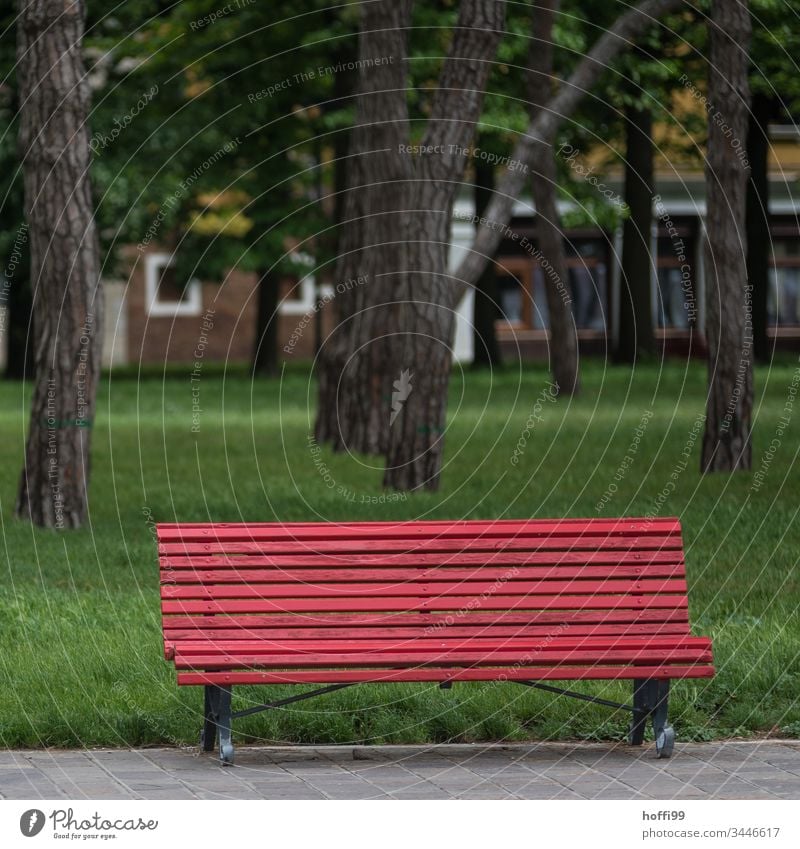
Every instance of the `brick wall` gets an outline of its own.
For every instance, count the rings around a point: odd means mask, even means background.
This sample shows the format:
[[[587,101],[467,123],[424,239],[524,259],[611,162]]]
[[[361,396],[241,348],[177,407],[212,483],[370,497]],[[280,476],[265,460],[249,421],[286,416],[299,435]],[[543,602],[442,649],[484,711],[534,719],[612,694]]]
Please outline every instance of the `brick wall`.
[[[147,314],[144,256],[133,250],[130,255],[132,269],[129,275],[126,295],[127,309],[127,362],[132,363],[193,363],[197,358],[198,346],[203,344],[202,359],[207,362],[249,362],[254,348],[256,313],[256,276],[250,272],[232,271],[222,283],[208,282],[202,284],[202,307],[200,316],[153,316]],[[290,360],[303,360],[313,358],[315,334],[313,318],[295,339]],[[303,315],[280,315],[279,320],[279,348],[280,354],[303,320]],[[323,332],[328,330],[331,316],[322,314]]]

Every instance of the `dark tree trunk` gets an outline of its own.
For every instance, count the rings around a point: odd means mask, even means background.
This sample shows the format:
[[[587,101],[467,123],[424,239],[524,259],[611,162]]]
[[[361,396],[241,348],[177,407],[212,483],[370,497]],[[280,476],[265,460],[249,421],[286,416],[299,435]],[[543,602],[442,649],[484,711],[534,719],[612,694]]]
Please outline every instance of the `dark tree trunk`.
[[[94,220],[89,177],[90,153],[87,120],[90,94],[81,55],[86,4],[80,0],[53,4],[50,0],[21,0],[18,22],[18,75],[22,107],[20,141],[24,173],[26,218],[29,223],[31,279],[36,284],[33,306],[35,333],[35,384],[25,461],[15,513],[41,526],[64,528],[80,526],[86,518],[90,460],[90,440],[101,361],[102,305],[99,271],[99,247]]]
[[[388,414],[391,383],[386,384],[382,369],[384,325],[393,287],[388,275],[396,273],[404,252],[400,239],[413,169],[410,157],[401,153],[400,146],[408,141],[408,116],[406,98],[406,64],[408,31],[411,21],[411,0],[362,4],[359,49],[360,57],[384,57],[392,60],[362,70],[357,96],[356,122],[352,132],[343,220],[340,232],[334,305],[337,324],[322,348],[319,372],[319,402],[315,433],[318,443],[329,442],[334,449],[362,453],[384,453],[388,444]]]
[[[710,51],[708,99],[715,107],[709,115],[706,179],[707,188],[706,299],[706,331],[709,349],[707,414],[700,470],[706,472],[751,469],[752,369],[752,330],[746,274],[746,249],[744,240],[745,200],[748,170],[744,153],[749,108],[748,55],[751,27],[747,1],[712,0],[710,27]]]
[[[278,335],[279,278],[274,272],[264,271],[259,274],[256,316],[256,332],[252,365],[252,377],[274,377],[279,372]]]
[[[447,302],[454,282],[447,269],[453,202],[467,163],[463,152],[472,142],[480,115],[488,75],[505,23],[505,3],[491,0],[462,0],[452,43],[441,72],[421,146],[426,152],[415,159],[412,199],[414,214],[403,217],[406,240],[404,273],[398,278],[401,284],[392,313],[385,373],[392,382],[392,402],[401,401],[401,409],[392,404],[384,486],[400,490],[438,488],[442,463],[455,314]],[[402,379],[397,378],[398,365],[402,369],[407,350],[413,353],[415,387],[406,398]]]
[[[619,331],[617,358],[620,362],[634,365],[640,356],[652,356],[656,352],[653,328],[651,283],[652,279],[651,231],[652,223],[653,169],[652,116],[648,109],[627,105],[625,111],[626,151],[624,184],[625,200],[630,213],[623,226],[623,244],[621,266],[622,285],[620,294]]]
[[[763,363],[769,362],[772,354],[772,347],[767,332],[767,308],[769,285],[769,266],[771,247],[769,220],[768,156],[769,152],[768,125],[773,113],[773,100],[765,93],[755,93],[752,98],[747,137],[747,151],[751,174],[747,185],[746,204],[747,273],[752,290],[753,352],[756,359]]]
[[[320,403],[316,429],[317,439],[347,450],[387,454],[384,486],[401,489],[438,487],[455,315],[446,302],[453,283],[446,270],[453,199],[467,162],[464,152],[473,137],[493,56],[503,28],[505,3],[488,0],[463,0],[449,54],[443,67],[419,153],[408,151],[409,135],[406,95],[407,34],[411,19],[411,2],[383,0],[362,5],[360,55],[364,57],[392,57],[392,61],[369,68],[362,76],[351,153],[343,239],[339,250],[338,287],[350,286],[336,297],[338,325],[327,344],[320,373]]]
[[[577,332],[572,312],[567,263],[562,229],[557,206],[557,171],[553,146],[542,140],[535,144],[532,157],[532,194],[536,210],[536,226],[537,246],[542,258],[542,274],[545,287],[549,317],[549,355],[551,372],[559,394],[573,395],[579,392],[579,357]],[[543,0],[533,9],[533,38],[530,45],[528,96],[532,121],[551,98],[553,86],[553,23],[560,4],[559,0]]]
[[[477,369],[498,367],[502,363],[497,335],[496,324],[499,312],[496,268],[494,262],[489,262],[475,285],[473,312],[473,357],[472,366]],[[475,186],[474,195],[476,216],[482,215],[491,197],[494,186],[494,168],[484,160],[478,159],[475,164]]]
[[[12,249],[12,257],[4,264],[8,267],[13,267],[13,273],[5,279],[2,301],[6,308],[6,361],[4,377],[9,380],[17,380],[30,379],[33,374],[33,338],[32,313],[32,294],[30,284],[30,272],[27,228],[19,227]]]

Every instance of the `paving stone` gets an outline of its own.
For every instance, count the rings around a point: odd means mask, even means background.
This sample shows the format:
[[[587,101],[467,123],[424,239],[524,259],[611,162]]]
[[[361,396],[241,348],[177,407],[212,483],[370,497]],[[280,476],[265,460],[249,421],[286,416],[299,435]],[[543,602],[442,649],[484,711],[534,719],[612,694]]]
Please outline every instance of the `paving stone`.
[[[564,798],[800,798],[800,745],[780,741],[738,742],[679,745],[674,757],[668,761],[655,760],[651,748],[633,749],[617,744],[534,744],[413,746],[275,748],[239,747],[235,768],[223,769],[213,753],[199,755],[197,749],[89,750],[78,751],[0,752],[0,796],[8,798],[299,798]]]

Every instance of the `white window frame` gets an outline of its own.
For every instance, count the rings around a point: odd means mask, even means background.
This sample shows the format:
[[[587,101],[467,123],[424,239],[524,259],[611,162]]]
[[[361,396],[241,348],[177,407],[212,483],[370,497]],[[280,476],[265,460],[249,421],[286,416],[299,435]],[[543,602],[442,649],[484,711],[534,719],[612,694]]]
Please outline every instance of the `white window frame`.
[[[314,309],[315,303],[316,282],[314,272],[309,272],[298,281],[299,297],[282,299],[278,310],[279,314],[286,315],[304,315]],[[300,264],[310,267],[314,265],[313,257],[305,252],[294,253],[294,259]],[[332,292],[332,287],[320,287],[320,297],[326,294],[324,289],[328,288]]]
[[[173,254],[163,253],[152,253],[145,256],[145,296],[148,315],[155,317],[172,317],[187,316],[194,317],[202,315],[202,285],[199,280],[193,279],[188,283],[185,298],[180,301],[159,301],[158,296],[158,283],[162,270],[174,264]]]

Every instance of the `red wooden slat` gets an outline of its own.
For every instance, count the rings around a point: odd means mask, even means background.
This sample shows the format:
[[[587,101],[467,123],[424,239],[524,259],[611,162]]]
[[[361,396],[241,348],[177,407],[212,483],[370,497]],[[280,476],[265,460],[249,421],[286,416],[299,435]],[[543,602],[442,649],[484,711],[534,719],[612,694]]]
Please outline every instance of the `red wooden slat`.
[[[466,538],[491,537],[580,535],[660,535],[681,531],[678,521],[616,520],[595,519],[579,521],[517,521],[500,524],[489,521],[449,522],[431,525],[418,522],[402,523],[369,523],[350,525],[340,525],[328,523],[295,524],[268,526],[245,525],[235,524],[227,526],[216,524],[195,527],[157,528],[159,542],[245,541],[312,540],[350,539],[359,541],[370,539],[416,539],[453,537]]]
[[[510,550],[505,552],[482,552],[456,551],[444,553],[382,553],[364,554],[356,553],[332,554],[305,552],[300,554],[250,555],[197,555],[189,556],[165,555],[160,558],[161,569],[171,571],[201,569],[232,569],[268,567],[287,570],[297,567],[332,570],[358,568],[382,569],[410,567],[501,567],[514,565],[521,567],[580,567],[623,566],[627,565],[648,568],[656,564],[684,564],[681,550],[653,551],[571,551],[535,552]]]
[[[685,607],[674,609],[637,609],[595,610],[509,610],[484,613],[473,611],[463,617],[456,614],[384,613],[362,614],[272,614],[268,615],[226,614],[192,616],[179,614],[164,617],[164,627],[196,627],[210,630],[227,627],[276,627],[290,630],[310,627],[359,629],[367,627],[398,627],[421,626],[428,629],[447,628],[455,624],[483,629],[506,625],[526,627],[533,625],[565,625],[571,627],[575,624],[624,624],[640,622],[657,623],[688,623],[688,611]]]
[[[485,598],[464,596],[453,597],[392,599],[384,597],[343,599],[333,598],[295,598],[242,600],[238,599],[210,601],[181,599],[162,602],[162,613],[233,613],[280,612],[327,612],[446,610],[467,610],[470,604],[479,609],[489,610],[518,609],[601,609],[661,607],[674,608],[687,606],[686,596],[657,595],[653,596],[571,596],[515,596],[493,595]]]
[[[237,640],[251,638],[272,641],[311,639],[334,639],[349,638],[355,642],[359,639],[368,640],[383,637],[387,638],[410,639],[430,635],[431,628],[408,627],[404,628],[381,627],[377,628],[363,627],[355,629],[321,628],[311,629],[297,628],[293,629],[263,628],[172,628],[165,624],[164,637],[167,642],[189,641],[201,638],[210,639]],[[569,635],[588,636],[684,635],[689,633],[688,622],[632,624],[574,624],[569,626]],[[502,626],[491,626],[466,627],[450,626],[439,629],[443,635],[462,637],[489,634],[499,637],[514,637],[523,634],[530,637],[548,636],[560,632],[561,625]]]
[[[329,653],[357,651],[367,653],[402,650],[409,652],[424,652],[481,647],[490,650],[517,648],[521,650],[556,653],[569,649],[624,649],[636,651],[652,648],[678,649],[683,648],[710,649],[710,638],[687,635],[671,637],[660,634],[648,637],[595,636],[579,637],[564,635],[539,640],[519,635],[504,639],[494,636],[472,635],[467,638],[429,634],[421,638],[400,640],[381,639],[363,640],[320,638],[309,640],[291,638],[266,644],[262,641],[247,639],[224,640],[217,637],[188,640],[179,644],[178,653],[185,656],[228,652],[285,653]]]
[[[424,552],[526,550],[530,551],[621,550],[646,549],[655,550],[682,550],[681,537],[678,533],[665,536],[599,536],[595,538],[588,536],[575,536],[531,538],[516,537],[512,538],[440,539],[423,539],[411,541],[407,539],[317,540],[307,543],[294,540],[255,542],[217,542],[161,543],[158,548],[161,555],[245,554],[293,553],[306,549],[321,552],[371,551],[376,552]]]
[[[534,669],[528,668],[446,668],[363,670],[342,669],[330,670],[293,670],[250,672],[184,672],[177,675],[178,683],[187,685],[208,684],[229,684],[362,683],[467,681],[562,680],[608,680],[642,678],[678,680],[684,678],[697,678],[714,677],[714,667],[709,665],[667,665],[650,666],[568,667]]]
[[[305,655],[289,654],[218,654],[183,657],[178,646],[175,657],[175,665],[178,670],[246,669],[255,668],[273,669],[294,668],[384,668],[388,667],[411,668],[448,665],[457,665],[473,667],[506,665],[549,668],[562,665],[615,664],[710,663],[712,659],[710,650],[694,649],[661,649],[643,650],[633,653],[621,650],[575,650],[549,653],[540,655],[508,650],[454,651],[426,654],[421,653],[385,652],[375,656],[359,653]]]
[[[559,580],[490,582],[477,581],[420,583],[411,581],[388,584],[383,583],[307,584],[290,583],[270,584],[162,585],[161,592],[162,599],[203,599],[292,598],[302,593],[304,599],[319,598],[414,598],[418,597],[449,598],[489,596],[501,593],[505,596],[517,596],[565,594],[618,595],[624,593],[685,593],[687,589],[685,580],[658,579],[589,581],[574,579],[568,582]]]
[[[318,582],[327,583],[394,581],[410,580],[438,581],[551,579],[662,578],[684,578],[684,568],[682,564],[657,565],[650,566],[581,566],[561,567],[557,566],[501,568],[481,567],[470,569],[444,567],[415,569],[408,567],[404,569],[241,569],[161,570],[162,583],[178,583],[182,584],[246,583]]]

